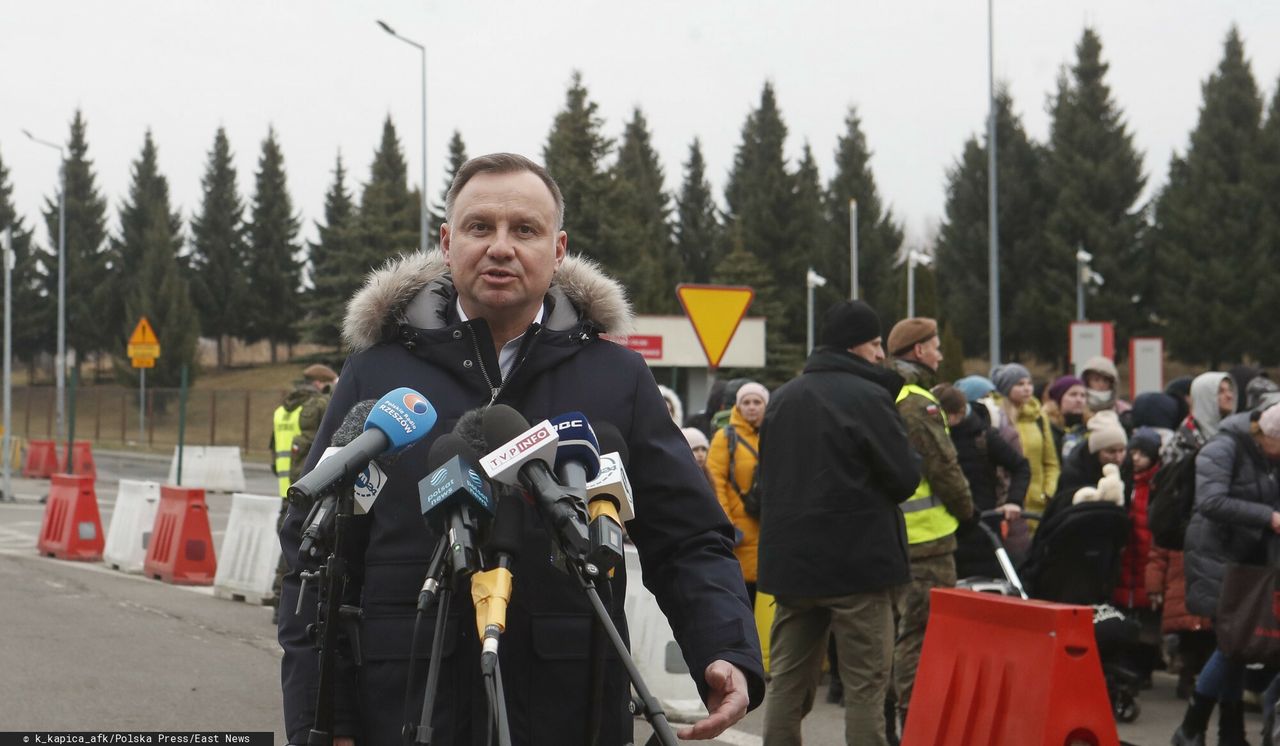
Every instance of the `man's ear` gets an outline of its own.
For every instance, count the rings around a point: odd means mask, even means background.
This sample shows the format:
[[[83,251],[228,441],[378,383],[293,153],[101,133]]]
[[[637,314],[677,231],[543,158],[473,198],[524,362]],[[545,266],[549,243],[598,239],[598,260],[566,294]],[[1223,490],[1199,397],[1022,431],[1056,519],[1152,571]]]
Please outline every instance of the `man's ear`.
[[[558,232],[556,239],[556,269],[558,270],[560,266],[563,262],[567,255],[567,249],[568,237],[566,232],[562,230]]]
[[[440,245],[446,266],[449,266],[450,248],[450,225],[444,222],[440,227]]]

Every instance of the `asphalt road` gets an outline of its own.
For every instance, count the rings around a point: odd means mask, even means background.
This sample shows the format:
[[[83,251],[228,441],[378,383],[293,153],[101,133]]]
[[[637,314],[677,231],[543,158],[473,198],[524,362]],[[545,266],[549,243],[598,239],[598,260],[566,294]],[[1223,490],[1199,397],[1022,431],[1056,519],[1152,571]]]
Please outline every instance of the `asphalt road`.
[[[48,481],[14,479],[17,502],[0,503],[0,721],[0,730],[229,730],[274,732],[277,744],[285,744],[280,713],[279,652],[268,608],[214,598],[210,589],[174,586],[108,569],[100,563],[67,562],[38,556],[35,546],[44,510],[38,499],[47,492]],[[1180,718],[1184,704],[1173,697],[1174,677],[1157,672],[1154,689],[1141,693],[1142,714],[1136,722],[1118,727],[1121,739],[1139,746],[1164,746]],[[164,481],[169,462],[161,457],[95,453],[99,475],[96,488],[104,529],[109,525],[120,478]],[[825,702],[821,693],[804,726],[805,742],[813,744],[843,744],[843,708]],[[763,710],[757,710],[713,743],[737,746],[762,745]],[[220,544],[230,511],[230,495],[210,492],[207,499],[215,544]],[[272,495],[276,482],[264,466],[246,466],[247,492]],[[1249,714],[1251,741],[1258,743],[1259,717]],[[650,730],[641,720],[636,727],[637,743],[644,743]]]

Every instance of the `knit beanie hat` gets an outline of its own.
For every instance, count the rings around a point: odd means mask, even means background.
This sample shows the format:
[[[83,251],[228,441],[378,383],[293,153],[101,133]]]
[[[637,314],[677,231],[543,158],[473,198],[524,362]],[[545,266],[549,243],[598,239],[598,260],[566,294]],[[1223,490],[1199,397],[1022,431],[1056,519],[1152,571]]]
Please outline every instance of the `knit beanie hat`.
[[[900,357],[910,352],[916,344],[925,342],[937,336],[937,322],[933,319],[921,317],[915,317],[902,320],[895,324],[889,335],[887,345],[889,354],[895,357]]]
[[[1162,442],[1159,434],[1153,429],[1149,427],[1139,427],[1130,438],[1128,446],[1130,450],[1140,451],[1153,461],[1158,461]]]
[[[1140,395],[1134,399],[1131,415],[1133,426],[1138,428],[1145,427],[1162,428],[1170,430],[1176,430],[1182,420],[1178,417],[1179,409],[1178,404],[1174,397],[1161,392],[1147,392]]]
[[[709,448],[709,443],[705,434],[697,428],[689,427],[680,429],[689,445],[690,449],[703,448]]]
[[[984,377],[976,375],[972,375],[961,378],[954,383],[954,386],[964,394],[967,401],[972,402],[982,398],[994,391],[996,387],[990,380]]]
[[[1071,375],[1064,375],[1054,381],[1048,390],[1048,395],[1057,405],[1061,406],[1061,401],[1066,392],[1074,386],[1079,386],[1084,387],[1084,382],[1078,377]]]
[[[1030,380],[1031,376],[1027,368],[1017,363],[1008,363],[998,366],[992,370],[991,379],[997,389],[1003,396],[1007,397],[1012,388],[1018,384],[1023,378]]]
[[[873,340],[881,335],[881,326],[879,318],[874,309],[868,304],[859,300],[845,300],[832,305],[825,314],[820,344],[846,350]]]
[[[747,395],[754,394],[762,398],[765,404],[768,403],[770,394],[767,388],[761,384],[753,381],[744,384],[738,389],[735,400],[735,406],[741,403]]]
[[[1271,438],[1280,438],[1280,406],[1272,405],[1263,411],[1259,419],[1259,426],[1263,434]]]
[[[1126,446],[1127,439],[1125,431],[1114,411],[1107,410],[1095,414],[1089,421],[1087,426],[1088,432],[1087,440],[1090,453],[1095,454],[1102,450],[1116,446]]]

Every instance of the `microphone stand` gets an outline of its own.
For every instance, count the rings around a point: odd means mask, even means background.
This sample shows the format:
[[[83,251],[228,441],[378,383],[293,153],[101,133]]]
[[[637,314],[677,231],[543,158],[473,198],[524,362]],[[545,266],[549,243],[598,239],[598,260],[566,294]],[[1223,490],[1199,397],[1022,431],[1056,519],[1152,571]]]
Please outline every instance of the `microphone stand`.
[[[350,626],[345,642],[349,645],[354,663],[360,666],[361,660],[358,626],[361,611],[358,607],[342,604],[349,578],[349,570],[345,537],[348,522],[354,518],[353,480],[345,480],[335,487],[336,501],[336,514],[331,537],[317,536],[317,543],[323,546],[328,538],[329,552],[325,563],[315,571],[301,572],[302,582],[318,581],[316,621],[308,627],[308,632],[319,651],[319,671],[316,700],[316,713],[313,727],[308,735],[308,746],[330,746],[333,740],[335,675],[339,645],[339,623]]]

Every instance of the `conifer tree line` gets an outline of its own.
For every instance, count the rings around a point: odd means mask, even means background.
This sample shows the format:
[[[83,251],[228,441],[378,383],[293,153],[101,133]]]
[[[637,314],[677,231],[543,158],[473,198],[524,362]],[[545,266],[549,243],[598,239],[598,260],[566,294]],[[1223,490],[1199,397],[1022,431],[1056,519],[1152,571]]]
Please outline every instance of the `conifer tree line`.
[[[1088,316],[1116,322],[1117,338],[1161,334],[1174,358],[1213,366],[1250,357],[1264,364],[1280,363],[1280,328],[1254,320],[1277,318],[1280,238],[1280,91],[1265,103],[1236,29],[1226,34],[1221,61],[1203,83],[1199,120],[1152,200],[1140,202],[1148,178],[1120,103],[1112,96],[1101,38],[1086,28],[1049,97],[1050,131],[1044,143],[1027,135],[1007,88],[998,91],[996,106],[1002,342],[1009,356],[1061,362],[1066,355],[1068,322],[1075,317],[1076,251],[1087,250],[1101,282],[1088,285]],[[173,210],[151,132],[145,134],[114,233],[108,230],[108,203],[97,184],[83,113],[74,113],[66,162],[68,348],[113,359],[127,375],[122,343],[141,314],[153,320],[165,352],[155,371],[160,386],[176,383],[180,361],[193,359],[198,336],[216,340],[219,366],[231,364],[229,340],[267,341],[273,354],[301,340],[337,346],[346,301],[373,267],[417,245],[419,195],[410,185],[396,127],[387,117],[365,181],[354,178],[344,157],[336,156],[314,243],[300,240],[304,217],[294,209],[279,140],[269,128],[252,175],[236,174],[232,146],[221,127],[214,133],[201,183],[201,199],[188,220]],[[593,259],[625,284],[638,312],[678,314],[677,282],[746,284],[757,291],[751,314],[768,318],[766,383],[780,383],[802,367],[806,311],[805,272],[810,266],[829,281],[815,292],[818,312],[849,293],[850,200],[857,200],[860,296],[879,310],[885,331],[907,311],[904,230],[877,187],[860,114],[850,105],[833,154],[816,153],[804,142],[795,161],[785,156],[789,133],[777,92],[767,81],[745,119],[722,194],[712,188],[702,143],[693,137],[672,192],[643,110],[637,106],[616,132],[606,123],[579,73],[574,73],[540,155],[563,189],[571,251]],[[940,318],[951,356],[987,350],[987,146],[984,122],[977,122],[946,174],[945,217],[920,248],[934,255],[934,264],[916,267],[916,313]],[[43,236],[14,211],[8,173],[0,157],[0,231],[13,225],[15,351],[27,361],[52,347],[58,222],[57,191],[45,201]],[[463,136],[453,132],[444,179],[430,205],[434,241],[451,177],[468,157]]]

